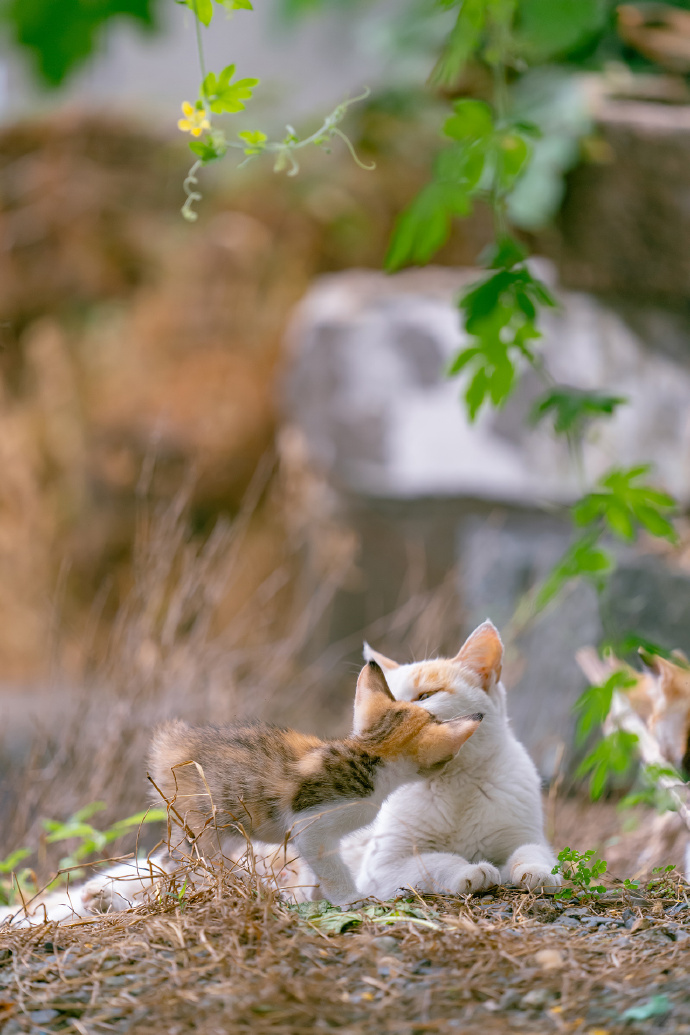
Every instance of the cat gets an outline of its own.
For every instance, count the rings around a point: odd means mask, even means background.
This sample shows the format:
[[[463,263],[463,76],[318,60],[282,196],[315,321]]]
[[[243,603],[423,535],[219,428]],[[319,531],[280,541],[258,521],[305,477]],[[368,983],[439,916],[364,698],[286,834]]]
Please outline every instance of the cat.
[[[371,822],[382,801],[397,787],[441,771],[479,726],[483,717],[480,712],[441,721],[420,706],[394,700],[379,664],[371,660],[363,667],[357,683],[352,734],[343,740],[326,740],[258,722],[246,725],[191,727],[179,720],[165,724],[154,732],[150,763],[151,777],[186,830],[207,857],[231,851],[252,836],[281,842],[289,836],[319,882],[321,894],[336,906],[359,898],[353,878],[339,855],[339,843],[343,836]]]
[[[609,652],[602,660],[593,648],[586,647],[577,652],[576,659],[582,670],[593,685],[603,684],[615,671],[623,670],[635,683],[624,691],[627,700],[655,738],[663,755],[678,771],[690,774],[690,665],[684,653],[679,650],[672,651],[672,660],[639,648],[638,652],[646,668],[645,672],[639,672]]]
[[[345,841],[341,853],[353,871],[360,896],[390,899],[402,888],[413,887],[422,892],[462,894],[484,891],[505,881],[532,890],[554,891],[561,883],[560,875],[551,873],[557,862],[544,834],[540,778],[526,750],[513,736],[507,716],[505,689],[500,681],[504,649],[497,628],[488,619],[471,634],[455,657],[400,665],[364,644],[364,657],[381,665],[392,694],[397,700],[419,704],[441,721],[480,710],[485,719],[467,746],[441,771],[420,782],[392,791],[372,825]]]
[[[582,670],[593,685],[603,684],[614,672],[623,671],[630,679],[631,685],[614,693],[611,712],[603,726],[605,734],[621,727],[642,736],[642,731],[628,727],[629,720],[621,722],[626,709],[632,709],[631,719],[639,720],[651,736],[652,756],[646,755],[641,741],[638,747],[643,762],[665,766],[669,763],[686,781],[690,771],[690,665],[683,651],[674,650],[670,659],[641,648],[637,649],[646,670],[639,672],[608,651],[602,660],[593,648],[586,647],[577,652],[576,659]],[[637,839],[641,848],[633,868],[636,876],[649,875],[658,867],[683,860],[679,867],[686,880],[690,880],[690,841],[687,818],[680,810],[669,810],[656,814],[650,811],[638,818]],[[646,751],[651,750],[648,740]]]
[[[221,853],[231,858],[251,834],[284,842],[290,836],[319,883],[318,895],[339,906],[359,899],[354,879],[338,853],[341,837],[371,822],[382,801],[399,786],[443,770],[484,719],[480,712],[441,721],[418,705],[394,700],[379,664],[372,660],[363,667],[357,682],[352,733],[345,739],[328,741],[261,722],[223,726],[192,727],[180,720],[167,721],[154,732],[150,761],[151,778],[169,805],[170,821],[208,857]],[[169,858],[153,857],[150,865],[136,861],[73,891],[74,901],[87,912],[105,908],[125,908],[171,869]],[[57,898],[46,911],[38,903],[33,911],[35,923],[59,910]]]

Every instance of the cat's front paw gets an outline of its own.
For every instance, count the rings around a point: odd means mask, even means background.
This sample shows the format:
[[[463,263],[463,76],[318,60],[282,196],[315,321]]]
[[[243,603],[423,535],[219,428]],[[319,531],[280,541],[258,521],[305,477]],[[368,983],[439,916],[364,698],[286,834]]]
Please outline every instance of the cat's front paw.
[[[482,862],[475,864],[467,864],[460,867],[453,876],[451,891],[455,894],[471,894],[487,890],[500,884],[500,872],[494,865],[488,862]]]
[[[548,869],[544,868],[543,864],[524,862],[511,867],[510,878],[511,884],[520,885],[532,892],[538,891],[545,894],[552,894],[562,885],[562,877],[558,874],[554,874]]]
[[[86,910],[92,913],[119,912],[131,908],[133,901],[125,897],[124,889],[116,887],[124,883],[116,880],[106,880],[95,878],[84,885],[81,890],[81,899]]]

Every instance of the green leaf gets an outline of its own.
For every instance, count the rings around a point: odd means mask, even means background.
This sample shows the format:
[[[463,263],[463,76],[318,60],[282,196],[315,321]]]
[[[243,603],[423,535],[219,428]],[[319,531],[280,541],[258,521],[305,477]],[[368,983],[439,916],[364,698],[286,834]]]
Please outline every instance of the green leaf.
[[[435,183],[426,186],[403,213],[397,218],[385,262],[386,269],[391,273],[407,264],[426,264],[437,250],[447,241],[450,231],[450,216],[447,208],[446,197]]]
[[[674,543],[678,541],[678,534],[673,526],[667,519],[651,506],[633,503],[633,510],[637,519],[651,534],[660,538],[665,538]]]
[[[224,9],[230,13],[234,12],[236,10],[254,10],[251,0],[216,0]]]
[[[260,154],[265,148],[265,144],[268,138],[262,131],[254,130],[256,131],[243,131],[238,133],[238,137],[245,142],[244,153],[247,155],[253,155]]]
[[[668,996],[664,994],[659,994],[652,997],[644,1003],[638,1006],[629,1008],[621,1015],[621,1019],[625,1021],[644,1021],[656,1017],[663,1016],[672,1011],[672,1005]]]
[[[247,78],[231,82],[235,72],[235,64],[230,64],[217,77],[212,71],[206,75],[202,83],[201,92],[201,98],[205,99],[214,113],[236,113],[245,109],[245,101],[251,99],[253,91],[261,80],[254,78]]]
[[[592,730],[596,727],[603,724],[610,710],[614,692],[618,690],[626,690],[636,685],[636,681],[629,671],[621,669],[612,673],[603,684],[590,686],[578,699],[574,709],[578,715],[576,729],[576,741],[578,745],[582,744]]]
[[[559,593],[566,583],[579,577],[583,577],[594,583],[595,586],[600,586],[603,577],[613,569],[613,558],[597,545],[598,532],[590,532],[579,539],[567,550],[563,557],[554,567],[542,585],[536,597],[535,608],[539,612]]]
[[[502,269],[509,270],[526,259],[528,253],[521,244],[510,236],[504,236],[488,249],[487,253],[482,257],[488,267],[492,269]]]
[[[112,21],[126,19],[130,22],[135,21],[144,28],[153,28],[155,24],[154,12],[158,9],[153,0],[58,0],[4,0],[1,15],[15,43],[29,55],[42,85],[57,88],[92,55],[100,49],[105,31]]]
[[[487,0],[463,0],[456,22],[447,39],[443,52],[431,74],[430,80],[434,85],[449,86],[456,82],[467,61],[479,44],[486,21],[487,13]]]
[[[582,390],[574,388],[559,386],[547,393],[535,403],[530,416],[531,421],[536,424],[547,416],[553,416],[555,433],[559,434],[582,433],[587,422],[597,417],[610,416],[614,414],[618,406],[625,404],[627,400],[622,397],[607,395],[599,392]]]
[[[199,157],[204,164],[222,157],[223,152],[218,151],[212,141],[199,141],[189,141],[189,147],[192,152]]]
[[[208,27],[212,21],[213,15],[213,7],[212,0],[186,0],[186,6],[195,13],[199,20],[204,26]]]
[[[99,812],[103,811],[106,807],[106,803],[102,801],[94,801],[85,806],[74,814],[69,822],[84,822]]]
[[[672,497],[645,484],[639,484],[639,479],[649,472],[649,465],[645,465],[627,469],[615,469],[600,479],[598,483],[600,490],[589,494],[574,506],[573,514],[577,524],[584,525],[603,519],[612,531],[621,538],[629,541],[635,538],[639,527],[643,527],[655,535],[676,541],[678,535],[667,517],[659,511],[674,508],[675,502]]]
[[[446,148],[439,153],[434,164],[434,178],[438,185],[445,184],[461,188],[465,194],[476,189],[483,173],[486,154],[482,149],[468,149],[461,145],[456,144]]]
[[[503,359],[497,361],[493,372],[489,379],[489,387],[492,404],[496,407],[501,406],[508,397],[514,385],[516,373],[515,368],[506,355]]]
[[[590,774],[590,794],[593,800],[600,798],[611,775],[621,775],[625,773],[631,768],[634,761],[637,742],[637,735],[621,730],[617,730],[600,741],[581,763],[576,773],[577,778]]]
[[[607,16],[608,6],[605,0],[520,0],[518,19],[514,35],[518,50],[526,59],[534,61],[544,61],[551,57],[566,53],[581,46],[601,29]]]
[[[465,397],[468,409],[468,414],[470,422],[474,422],[485,398],[489,387],[488,379],[484,368],[480,368],[476,372],[467,389]]]
[[[467,99],[455,101],[453,105],[454,114],[447,119],[443,127],[443,134],[459,142],[473,144],[490,136],[493,132],[493,114],[489,105],[482,101]]]
[[[458,352],[451,362],[447,370],[447,376],[451,377],[460,373],[468,363],[481,353],[481,349],[477,347],[469,347]]]
[[[532,148],[524,138],[515,133],[506,133],[500,139],[500,159],[498,163],[497,172],[500,186],[505,190],[510,189],[524,169],[532,154]]]
[[[635,528],[628,509],[625,505],[616,500],[612,500],[606,505],[605,518],[607,523],[613,533],[623,540],[632,541],[635,539]]]
[[[20,848],[11,853],[4,860],[0,861],[0,873],[8,873],[14,871],[19,862],[31,854],[31,849],[27,848]]]

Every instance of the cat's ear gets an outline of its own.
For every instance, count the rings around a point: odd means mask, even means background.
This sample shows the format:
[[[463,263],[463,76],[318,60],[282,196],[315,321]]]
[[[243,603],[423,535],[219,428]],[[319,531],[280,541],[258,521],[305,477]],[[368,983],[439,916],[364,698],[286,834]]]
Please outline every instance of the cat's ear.
[[[357,683],[354,707],[354,718],[353,729],[355,734],[360,734],[369,728],[383,714],[389,709],[391,703],[395,700],[388,687],[381,667],[374,661],[369,661],[361,670]]]
[[[399,668],[399,663],[374,650],[366,641],[364,641],[363,650],[363,655],[366,661],[373,661],[384,670],[391,670]]]
[[[647,651],[643,648],[638,648],[638,652],[645,665],[656,676],[657,684],[666,702],[681,700],[690,696],[688,682],[690,675],[687,658],[681,650],[672,651],[676,661],[671,661],[660,655]]]
[[[501,674],[504,648],[498,631],[491,621],[487,619],[468,638],[458,653],[452,660],[475,673],[483,689],[488,691],[499,681]]]
[[[430,724],[424,729],[419,754],[419,760],[424,767],[435,767],[450,761],[477,729],[483,718],[482,712],[471,715],[461,716],[447,722]]]

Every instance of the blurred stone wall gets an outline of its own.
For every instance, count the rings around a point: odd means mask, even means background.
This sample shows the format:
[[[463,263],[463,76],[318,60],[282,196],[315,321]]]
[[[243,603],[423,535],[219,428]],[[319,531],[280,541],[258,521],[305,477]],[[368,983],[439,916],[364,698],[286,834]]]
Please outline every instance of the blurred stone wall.
[[[632,632],[666,646],[690,649],[690,579],[683,550],[658,557],[651,542],[619,551],[619,569],[601,602],[588,586],[570,586],[556,604],[535,619],[524,623],[524,595],[543,579],[568,546],[572,532],[562,508],[582,493],[564,443],[556,440],[546,424],[530,425],[529,412],[542,387],[528,369],[508,405],[498,413],[487,409],[470,425],[459,397],[459,383],[444,377],[450,358],[463,342],[455,299],[476,272],[429,268],[386,277],[378,272],[354,271],[317,280],[295,315],[288,340],[294,360],[286,391],[287,418],[298,428],[311,461],[340,496],[342,520],[355,526],[361,543],[359,587],[343,596],[330,634],[337,640],[394,608],[403,593],[416,557],[431,584],[438,584],[453,570],[466,631],[489,615],[503,631],[509,647],[506,672],[513,723],[546,777],[553,775],[562,751],[572,760],[573,704],[587,683],[575,663],[576,649],[607,637],[619,641]],[[604,301],[555,286],[560,309],[544,316],[543,356],[557,381],[583,389],[599,388],[630,400],[611,420],[598,423],[584,445],[583,463],[588,485],[612,465],[654,464],[656,480],[673,492],[685,508],[690,501],[690,349],[685,362],[660,352]],[[404,642],[381,645],[396,657],[411,659]],[[557,273],[540,259],[539,274],[553,282]],[[441,629],[429,652],[440,650]]]

